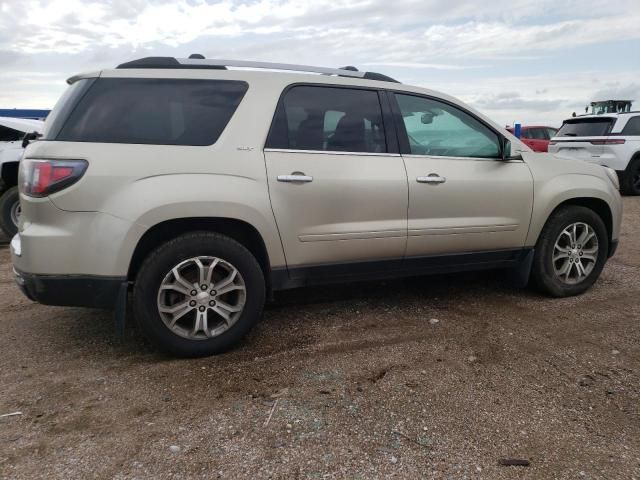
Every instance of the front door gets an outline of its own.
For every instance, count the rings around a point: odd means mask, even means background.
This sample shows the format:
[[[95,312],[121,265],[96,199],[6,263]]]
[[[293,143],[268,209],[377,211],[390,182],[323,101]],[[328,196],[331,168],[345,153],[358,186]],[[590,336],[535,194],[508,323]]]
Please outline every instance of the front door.
[[[529,168],[522,160],[502,161],[501,138],[498,133],[471,114],[454,105],[431,98],[402,94],[394,94],[398,121],[405,127],[401,144],[408,177],[409,190],[408,237],[406,257],[413,257],[465,253],[489,253],[523,248],[528,231],[533,203],[533,181]]]
[[[407,221],[407,182],[402,157],[388,146],[379,93],[375,90],[306,85],[298,85],[287,89],[281,98],[265,150],[265,156],[271,202],[290,271],[303,266],[327,266],[348,262],[376,263],[381,260],[399,262],[406,245]]]

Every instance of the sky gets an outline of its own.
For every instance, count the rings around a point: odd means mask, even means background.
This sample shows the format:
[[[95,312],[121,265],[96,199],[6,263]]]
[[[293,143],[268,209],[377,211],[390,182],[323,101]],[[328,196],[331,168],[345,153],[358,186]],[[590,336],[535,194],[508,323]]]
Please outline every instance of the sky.
[[[360,69],[385,73],[405,83],[431,88],[459,98],[501,123],[558,125],[574,111],[582,113],[588,101],[622,97],[636,100],[635,107],[640,110],[640,0],[313,0],[0,0],[0,108],[51,108],[66,87],[65,79],[76,73],[114,67],[119,63],[146,56],[186,57],[193,52],[212,58],[254,60],[336,67],[352,64]]]

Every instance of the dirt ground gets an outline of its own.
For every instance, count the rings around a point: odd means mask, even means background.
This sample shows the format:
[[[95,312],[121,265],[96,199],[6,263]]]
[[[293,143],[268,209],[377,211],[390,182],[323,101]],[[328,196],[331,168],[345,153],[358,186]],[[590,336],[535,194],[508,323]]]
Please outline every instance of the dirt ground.
[[[558,300],[510,287],[499,273],[479,273],[297,290],[282,293],[266,310],[264,319],[240,348],[221,356],[197,360],[170,360],[153,351],[130,325],[122,338],[115,334],[111,314],[87,309],[44,307],[26,300],[13,282],[7,245],[0,247],[0,415],[19,411],[23,414],[0,418],[0,479],[169,478],[343,478],[628,479],[640,477],[640,198],[626,198],[621,246],[593,290],[582,297]],[[531,466],[500,466],[499,459],[527,459]]]

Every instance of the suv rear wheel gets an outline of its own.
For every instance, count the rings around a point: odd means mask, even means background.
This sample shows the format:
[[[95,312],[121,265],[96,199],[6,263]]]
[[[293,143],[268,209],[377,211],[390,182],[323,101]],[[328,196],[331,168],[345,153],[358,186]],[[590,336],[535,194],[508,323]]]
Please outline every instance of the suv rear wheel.
[[[621,188],[623,194],[630,195],[640,195],[640,156],[639,156],[631,160],[631,161],[621,176]]]
[[[164,244],[150,254],[143,264],[136,278],[133,297],[135,318],[144,334],[160,349],[172,355],[186,357],[195,357],[211,355],[227,350],[241,339],[260,318],[265,300],[265,283],[262,269],[252,254],[242,245],[233,239],[216,233],[198,232],[183,235]]]
[[[15,186],[4,192],[0,198],[0,228],[10,238],[14,236],[18,231],[18,222],[21,211],[20,208],[18,187]]]
[[[579,206],[565,206],[554,212],[547,222],[537,243],[532,270],[532,280],[544,292],[556,297],[565,297],[581,294],[590,288],[600,275],[608,256],[608,238],[606,228],[601,218],[592,210]]]

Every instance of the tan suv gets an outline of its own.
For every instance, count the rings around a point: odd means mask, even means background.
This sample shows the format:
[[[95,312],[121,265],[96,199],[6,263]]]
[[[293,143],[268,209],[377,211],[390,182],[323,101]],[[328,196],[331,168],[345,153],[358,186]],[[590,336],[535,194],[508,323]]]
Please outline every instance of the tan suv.
[[[354,70],[216,60],[193,56],[188,59],[154,57],[128,62],[114,69],[71,77],[68,88],[47,120],[43,137],[28,146],[20,170],[21,225],[11,244],[16,280],[28,297],[44,304],[114,308],[121,323],[130,296],[135,317],[143,332],[162,349],[179,356],[202,356],[222,351],[238,341],[260,317],[268,292],[327,282],[494,268],[508,269],[520,283],[532,282],[551,296],[581,294],[594,283],[617,246],[622,208],[615,171],[603,167],[533,152],[497,124],[450,96],[406,85],[380,74]]]

